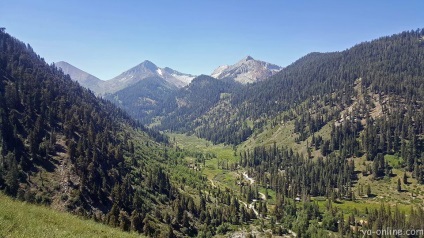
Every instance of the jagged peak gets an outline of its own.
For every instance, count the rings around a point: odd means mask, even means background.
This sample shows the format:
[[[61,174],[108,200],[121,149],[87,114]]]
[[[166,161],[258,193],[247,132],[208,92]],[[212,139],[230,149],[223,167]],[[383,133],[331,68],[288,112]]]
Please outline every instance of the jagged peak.
[[[244,58],[242,59],[245,61],[254,60],[253,57],[252,57],[249,55]]]

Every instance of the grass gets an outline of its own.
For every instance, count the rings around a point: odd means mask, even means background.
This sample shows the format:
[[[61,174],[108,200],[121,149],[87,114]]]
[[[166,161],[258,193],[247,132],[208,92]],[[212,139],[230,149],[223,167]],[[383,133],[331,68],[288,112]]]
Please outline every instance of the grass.
[[[353,214],[355,209],[358,211],[359,215],[365,215],[366,208],[370,212],[376,209],[378,210],[382,205],[382,204],[389,205],[392,209],[393,212],[397,204],[399,211],[403,212],[406,214],[410,214],[412,205],[385,203],[370,202],[362,200],[358,200],[356,201],[349,201],[333,202],[332,205],[333,208],[336,207],[344,212],[344,213],[347,217],[349,214]],[[317,202],[321,211],[325,211],[328,201],[324,200],[318,200],[312,199],[312,200]]]
[[[199,138],[194,135],[190,135],[190,136],[183,134],[169,133],[168,135],[171,141],[175,140],[176,144],[180,147],[189,150],[194,151],[198,151],[214,153],[218,158],[223,159],[228,159],[233,161],[235,159],[234,152],[232,147],[221,144],[217,145],[213,145],[211,142],[204,139]]]
[[[262,132],[256,132],[246,141],[241,144],[240,148],[244,150],[245,149],[251,149],[257,146],[261,145],[270,146],[274,144],[274,142],[279,146],[293,146],[295,143],[295,134],[293,133],[294,127],[294,122],[290,121],[272,128],[269,123],[264,127]]]
[[[213,181],[213,184],[223,186],[232,189],[236,191],[238,190],[235,184],[238,176],[236,172],[228,170],[222,168],[222,165],[218,166],[219,163],[229,164],[230,165],[235,163],[239,161],[239,156],[234,154],[234,151],[232,146],[221,144],[215,145],[209,141],[196,137],[198,136],[191,135],[179,134],[171,133],[167,135],[170,137],[171,142],[175,140],[177,146],[193,152],[198,151],[205,153],[210,153],[215,154],[216,158],[206,160],[205,165],[201,170],[202,174],[206,176],[210,181]],[[194,161],[194,158],[190,157],[185,157],[187,162]]]
[[[296,133],[294,133],[294,120],[289,121],[285,122],[281,122],[276,126],[272,127],[271,124],[272,120],[269,120],[265,126],[251,136],[244,142],[239,146],[240,150],[252,149],[258,146],[271,146],[275,144],[279,147],[283,146],[288,148],[292,148],[294,152],[295,151],[306,156],[308,148],[308,142],[310,143],[312,140],[312,135],[305,140],[298,143],[296,143],[296,139],[299,135]],[[321,136],[325,141],[330,139],[331,126],[333,122],[331,121],[325,125],[318,131],[314,133],[316,137]],[[315,159],[322,156],[319,150],[312,149],[311,154]],[[282,118],[286,112],[284,112],[281,115]]]
[[[274,190],[270,189],[268,189],[268,193],[267,202],[268,205],[275,205],[276,199],[276,192]],[[260,187],[259,186],[258,191],[264,194],[266,194],[266,189],[262,187]]]
[[[0,193],[0,202],[1,206],[0,211],[0,237],[72,237],[137,237],[141,236],[137,234],[123,232],[117,229],[89,220],[84,220],[70,214],[56,211],[46,207],[29,204],[14,200]]]
[[[400,168],[403,163],[403,159],[400,157],[396,155],[385,155],[384,157],[385,161],[387,161],[391,167],[392,166],[394,168]]]
[[[410,207],[411,205],[416,206],[424,206],[424,193],[422,190],[422,185],[419,184],[417,180],[411,177],[411,173],[407,172],[408,180],[408,184],[401,183],[402,190],[401,192],[397,191],[397,180],[403,178],[404,170],[393,168],[391,176],[377,179],[374,179],[372,174],[365,176],[360,173],[358,175],[358,180],[353,189],[358,200],[371,207],[377,204],[384,203],[392,206],[396,205]],[[364,170],[367,165],[371,165],[372,161],[366,161],[365,157],[363,157],[354,159],[355,163],[355,168],[358,172]],[[359,185],[362,185],[364,192],[367,185],[370,185],[371,191],[374,196],[373,198],[362,198],[358,196],[358,191]],[[389,164],[397,164],[400,159],[396,156],[390,155],[386,155],[385,158]]]

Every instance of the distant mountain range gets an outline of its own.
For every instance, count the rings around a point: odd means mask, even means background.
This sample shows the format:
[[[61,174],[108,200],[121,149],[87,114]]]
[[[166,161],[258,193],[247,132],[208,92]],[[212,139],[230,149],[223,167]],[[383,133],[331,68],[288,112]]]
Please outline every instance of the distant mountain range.
[[[201,84],[205,81],[197,80],[190,88],[189,85],[197,77],[191,74],[182,73],[168,67],[160,68],[152,62],[147,60],[109,80],[104,81],[66,62],[61,61],[55,64],[66,74],[69,74],[72,79],[79,82],[81,86],[88,88],[98,95],[112,102],[118,106],[124,109],[135,118],[144,123],[149,123],[153,116],[159,114],[160,110],[174,103],[175,98],[181,97],[187,93],[187,90],[195,94],[198,102],[202,101],[206,105],[196,104],[199,108],[208,108],[204,100],[212,100],[205,95],[209,95],[209,90],[213,91],[215,87],[222,87],[220,81],[230,83],[221,90],[229,90],[224,88],[229,87],[233,89],[243,87],[243,84],[249,84],[262,81],[280,71],[282,67],[262,61],[253,59],[251,56],[247,56],[235,64],[230,66],[226,65],[218,67],[212,74],[207,88],[196,85]],[[203,75],[198,77],[204,79],[209,77]],[[198,90],[199,92],[192,91]]]
[[[109,80],[104,81],[66,62],[62,61],[55,63],[56,66],[62,69],[65,74],[69,74],[73,80],[78,81],[82,86],[90,89],[98,95],[112,94],[134,85],[143,80],[150,78],[162,79],[173,86],[177,89],[188,85],[196,76],[191,74],[183,73],[167,67],[161,68],[150,61],[147,60],[134,67]],[[251,56],[247,56],[235,64],[219,66],[210,76],[219,79],[233,80],[243,84],[252,83],[264,80],[273,75],[282,69],[282,67],[262,61],[253,59]]]
[[[247,56],[235,64],[233,65],[225,65],[221,66],[214,70],[211,76],[218,79],[231,79],[235,81],[243,84],[252,83],[265,80],[266,79],[280,71],[282,67],[273,64],[258,60],[253,59],[251,56]]]
[[[98,95],[112,94],[118,91],[134,85],[143,80],[150,78],[160,78],[177,88],[183,87],[189,84],[196,76],[179,72],[168,67],[161,68],[147,60],[132,68],[109,80],[105,81],[101,80],[94,76],[68,63],[63,61],[55,63],[56,66],[62,69],[65,74],[69,74],[72,79],[79,82],[82,86],[90,89]]]

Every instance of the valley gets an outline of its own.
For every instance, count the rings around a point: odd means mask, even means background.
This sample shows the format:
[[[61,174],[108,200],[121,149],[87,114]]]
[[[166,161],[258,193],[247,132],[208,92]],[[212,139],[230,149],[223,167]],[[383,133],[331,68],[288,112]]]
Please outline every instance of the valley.
[[[248,57],[230,66],[220,66],[211,76],[186,74],[145,61],[111,80],[103,81],[66,63],[48,65],[31,47],[1,30],[0,35],[0,197],[3,208],[0,213],[0,236],[44,236],[121,237],[142,235],[152,237],[361,237],[361,231],[386,227],[423,230],[424,218],[424,60],[423,30],[417,29],[361,43],[343,51],[328,53],[309,53],[285,68]]]

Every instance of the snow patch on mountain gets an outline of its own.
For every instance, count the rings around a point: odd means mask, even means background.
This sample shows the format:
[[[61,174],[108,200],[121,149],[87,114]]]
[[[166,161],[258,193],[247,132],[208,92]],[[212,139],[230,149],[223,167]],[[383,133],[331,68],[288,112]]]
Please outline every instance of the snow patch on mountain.
[[[189,84],[193,78],[197,77],[196,76],[189,74],[182,73],[167,67],[163,68],[160,68],[150,61],[146,60],[140,64],[122,73],[116,77],[110,80],[106,81],[106,86],[103,93],[113,93],[118,91],[122,89],[137,83],[142,80],[153,77],[158,77],[163,79],[175,86],[179,88],[183,87]]]

